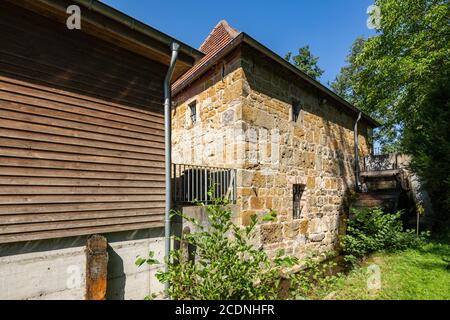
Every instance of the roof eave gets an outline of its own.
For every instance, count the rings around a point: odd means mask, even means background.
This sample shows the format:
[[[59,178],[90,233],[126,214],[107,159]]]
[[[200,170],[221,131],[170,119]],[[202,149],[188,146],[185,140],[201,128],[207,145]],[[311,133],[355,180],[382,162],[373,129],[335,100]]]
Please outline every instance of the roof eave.
[[[115,21],[125,25],[131,29],[141,33],[165,44],[169,47],[172,42],[177,42],[180,46],[180,51],[187,55],[192,57],[196,61],[202,58],[204,55],[201,51],[197,50],[182,42],[173,38],[166,34],[119,11],[97,0],[75,0],[73,1],[89,9],[97,12]]]
[[[263,53],[294,73],[325,94],[343,105],[356,114],[361,113],[363,118],[374,128],[381,126],[380,123],[368,115],[361,111],[344,99],[317,81],[306,74],[268,48],[257,41],[242,31],[240,34],[227,45],[219,51],[194,73],[192,75],[176,86],[172,87],[172,94],[175,95],[180,92],[206,72],[210,67],[214,65],[243,42],[244,42],[257,50]]]

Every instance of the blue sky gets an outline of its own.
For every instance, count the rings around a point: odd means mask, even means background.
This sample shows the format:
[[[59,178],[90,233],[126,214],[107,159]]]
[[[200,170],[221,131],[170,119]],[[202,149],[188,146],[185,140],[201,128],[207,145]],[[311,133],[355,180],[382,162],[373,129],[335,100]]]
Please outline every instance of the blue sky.
[[[258,0],[229,0],[223,1],[201,0],[104,0],[104,2],[123,12],[147,24],[196,48],[201,44],[210,31],[221,19],[225,19],[235,28],[248,34],[283,57],[287,51],[295,51],[301,46],[310,45],[313,54],[320,57],[319,66],[326,71],[320,80],[324,84],[334,79],[345,62],[345,58],[351,45],[356,37],[361,35],[366,37],[375,34],[365,26],[368,16],[366,12],[369,5],[373,4],[375,0],[280,0],[276,1]]]

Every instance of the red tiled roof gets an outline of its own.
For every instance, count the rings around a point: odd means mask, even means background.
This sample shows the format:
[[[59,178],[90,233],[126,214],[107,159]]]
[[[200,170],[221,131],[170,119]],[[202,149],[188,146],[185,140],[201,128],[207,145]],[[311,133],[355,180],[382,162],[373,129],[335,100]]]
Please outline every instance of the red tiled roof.
[[[200,47],[199,50],[206,55],[201,59],[190,69],[176,81],[173,85],[174,90],[178,86],[179,86],[204,65],[212,58],[222,49],[226,47],[239,33],[238,31],[233,28],[225,20],[221,20],[211,32]]]

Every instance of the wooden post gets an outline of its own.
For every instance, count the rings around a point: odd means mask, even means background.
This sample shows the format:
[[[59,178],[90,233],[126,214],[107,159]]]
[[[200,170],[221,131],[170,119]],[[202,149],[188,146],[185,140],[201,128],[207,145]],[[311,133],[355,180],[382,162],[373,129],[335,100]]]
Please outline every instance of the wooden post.
[[[107,240],[105,237],[98,235],[92,235],[87,239],[86,254],[86,289],[85,300],[106,300],[107,278],[107,267],[108,263]]]

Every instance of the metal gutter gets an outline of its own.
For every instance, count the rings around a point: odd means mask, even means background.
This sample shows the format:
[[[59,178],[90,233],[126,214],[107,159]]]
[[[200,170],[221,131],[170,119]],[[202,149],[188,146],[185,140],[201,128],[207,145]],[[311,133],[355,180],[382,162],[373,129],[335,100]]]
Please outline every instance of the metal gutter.
[[[167,45],[169,47],[174,41],[180,45],[180,51],[192,57],[196,60],[201,59],[204,55],[202,52],[187,45],[150,26],[139,21],[97,0],[73,0],[73,2],[77,3],[91,10],[101,14],[132,29]]]

